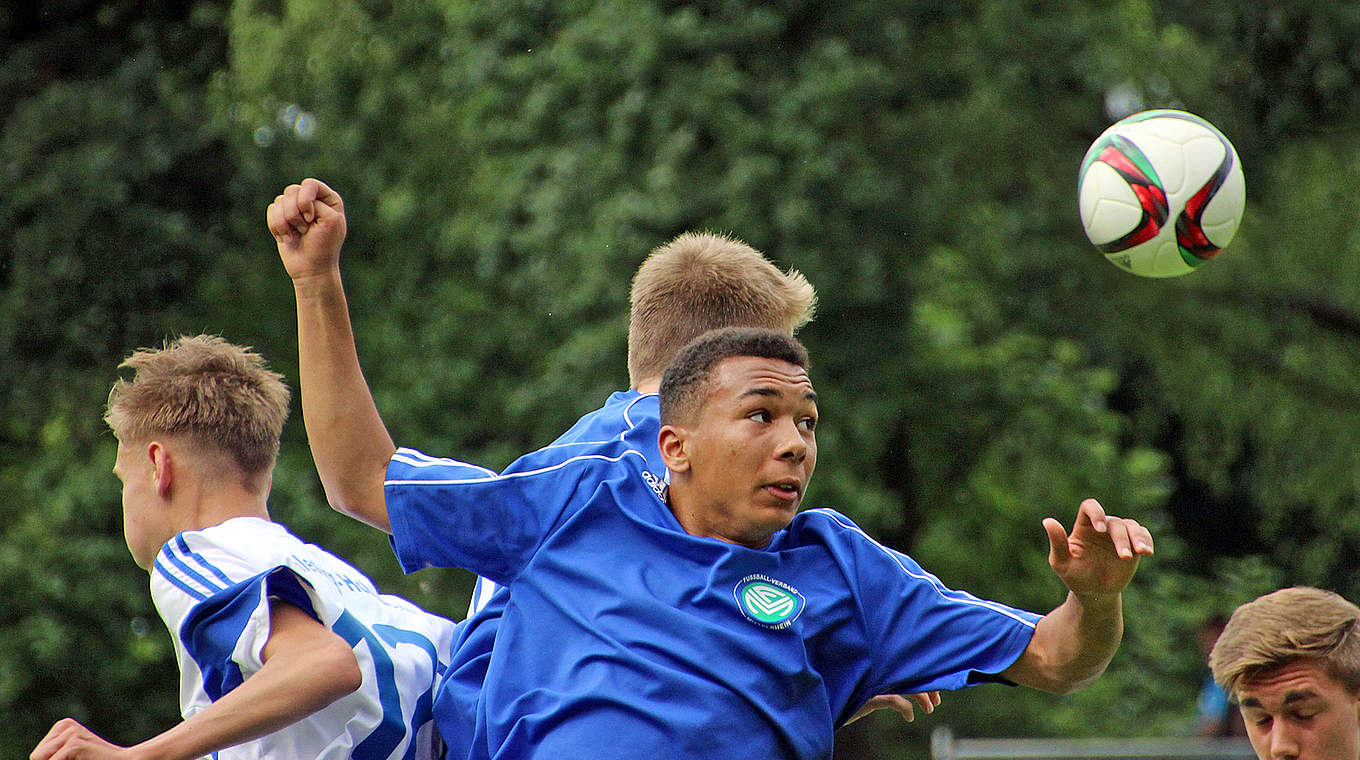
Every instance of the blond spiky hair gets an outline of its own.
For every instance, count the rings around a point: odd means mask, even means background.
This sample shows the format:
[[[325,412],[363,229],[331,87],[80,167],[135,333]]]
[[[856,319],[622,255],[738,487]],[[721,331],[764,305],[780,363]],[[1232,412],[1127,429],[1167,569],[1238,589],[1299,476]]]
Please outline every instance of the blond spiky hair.
[[[161,349],[137,349],[119,367],[134,370],[132,379],[118,379],[111,390],[104,419],[121,442],[143,442],[162,435],[189,436],[197,445],[214,448],[229,455],[245,474],[256,475],[270,471],[278,454],[280,433],[287,416],[290,393],[279,374],[267,369],[261,356],[216,336],[199,335],[167,341]]]
[[[628,352],[630,382],[634,385],[647,378],[659,378],[671,358],[685,345],[708,330],[725,327],[761,327],[791,334],[812,319],[816,303],[815,291],[803,275],[793,270],[782,272],[754,248],[741,241],[725,235],[704,232],[688,232],[655,249],[639,267],[632,284]]]

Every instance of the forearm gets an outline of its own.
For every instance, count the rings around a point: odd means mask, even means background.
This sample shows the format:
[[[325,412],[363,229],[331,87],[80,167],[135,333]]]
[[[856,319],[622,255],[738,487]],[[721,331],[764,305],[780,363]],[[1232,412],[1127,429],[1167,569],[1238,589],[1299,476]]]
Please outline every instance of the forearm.
[[[256,673],[208,707],[168,731],[130,749],[144,760],[185,760],[206,756],[221,749],[260,738],[298,722],[358,688],[361,675],[351,650],[332,646],[318,648],[268,662]]]
[[[383,492],[384,471],[396,448],[384,425],[360,367],[339,270],[334,270],[294,282],[297,305],[300,387],[304,422],[315,463],[329,502],[337,510],[390,533]]]
[[[1031,642],[1019,659],[1002,675],[1019,684],[1054,693],[1067,693],[1087,686],[1101,675],[1115,654],[1123,635],[1122,598],[1118,593],[1094,597],[1081,597],[1069,591],[1065,601],[1037,623]]]

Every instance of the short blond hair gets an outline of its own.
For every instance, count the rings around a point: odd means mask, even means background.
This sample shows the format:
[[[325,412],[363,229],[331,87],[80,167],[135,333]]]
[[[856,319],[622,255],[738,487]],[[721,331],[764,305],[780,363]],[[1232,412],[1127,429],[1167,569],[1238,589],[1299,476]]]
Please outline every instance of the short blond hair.
[[[1210,665],[1214,678],[1236,700],[1243,685],[1275,669],[1300,660],[1314,661],[1352,695],[1360,692],[1360,608],[1335,593],[1311,587],[1291,587],[1272,592],[1240,606],[1233,613],[1210,653]]]
[[[637,271],[632,284],[628,350],[629,381],[635,386],[643,380],[660,376],[672,357],[684,346],[710,329],[729,327],[757,327],[793,333],[813,318],[816,302],[815,290],[803,275],[794,270],[781,271],[757,250],[730,236],[704,232],[688,232],[653,250]]]
[[[248,477],[268,473],[276,461],[282,429],[287,416],[290,393],[281,375],[266,368],[262,356],[217,336],[200,335],[167,341],[161,349],[138,349],[118,366],[135,371],[131,380],[119,378],[111,390],[104,419],[119,440],[126,443],[146,441],[164,435],[189,437],[195,445],[228,454]]]

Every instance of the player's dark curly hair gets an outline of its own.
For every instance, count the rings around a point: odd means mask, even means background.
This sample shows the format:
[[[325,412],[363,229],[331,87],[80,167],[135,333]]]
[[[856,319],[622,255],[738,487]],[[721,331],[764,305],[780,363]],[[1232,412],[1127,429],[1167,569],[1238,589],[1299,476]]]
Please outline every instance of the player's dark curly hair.
[[[659,395],[661,420],[663,425],[690,419],[697,411],[708,394],[707,389],[715,365],[725,359],[745,356],[780,360],[807,369],[809,365],[809,357],[805,347],[792,336],[774,330],[759,328],[723,328],[706,332],[682,349],[666,368],[662,378]]]

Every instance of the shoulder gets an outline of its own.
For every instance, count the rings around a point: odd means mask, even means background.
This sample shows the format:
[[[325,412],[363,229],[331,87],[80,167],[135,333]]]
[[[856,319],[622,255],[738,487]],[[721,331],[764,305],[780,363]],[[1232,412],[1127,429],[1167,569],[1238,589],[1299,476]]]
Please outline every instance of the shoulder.
[[[880,600],[891,594],[896,595],[921,609],[930,608],[966,609],[988,616],[999,616],[1031,628],[1040,616],[993,601],[980,598],[968,592],[951,588],[907,554],[885,545],[874,539],[848,517],[834,510],[817,508],[802,511],[789,529],[795,541],[804,545],[816,543],[822,545],[853,586],[868,594],[865,599]]]
[[[282,563],[292,549],[303,545],[278,524],[252,518],[241,518],[205,529],[182,532],[169,540],[157,555],[152,569],[153,591],[158,581],[196,599],[203,599]]]
[[[659,419],[659,403],[657,394],[644,394],[630,390],[613,393],[602,407],[583,416],[567,431],[557,439],[556,443],[596,440],[615,436],[627,430]]]
[[[860,574],[886,571],[904,580],[938,586],[940,582],[911,557],[876,540],[849,517],[833,509],[825,508],[812,508],[800,512],[788,529],[790,543],[797,545],[819,544],[854,575],[853,569],[858,567]]]
[[[883,551],[892,551],[871,537],[849,517],[833,509],[827,508],[810,508],[802,511],[797,514],[787,530],[791,538],[800,543],[812,541],[828,542],[840,546]]]

